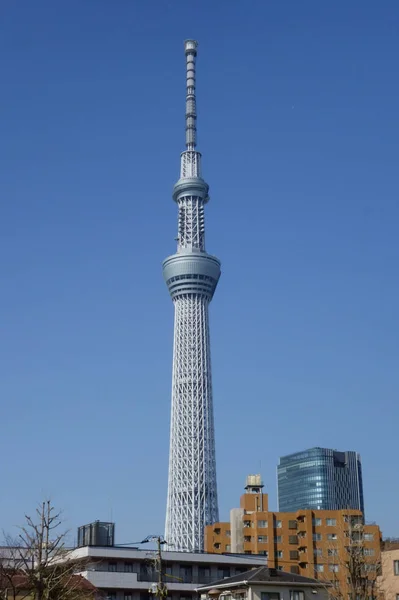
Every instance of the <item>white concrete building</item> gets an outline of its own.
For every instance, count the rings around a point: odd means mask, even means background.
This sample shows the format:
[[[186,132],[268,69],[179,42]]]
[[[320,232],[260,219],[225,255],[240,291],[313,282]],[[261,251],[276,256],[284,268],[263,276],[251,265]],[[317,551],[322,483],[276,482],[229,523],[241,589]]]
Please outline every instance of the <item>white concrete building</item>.
[[[83,559],[85,563],[85,569],[81,574],[100,590],[106,592],[106,597],[110,600],[149,600],[150,596],[149,591],[153,582],[158,582],[158,573],[153,564],[155,556],[155,551],[115,546],[85,546],[73,550],[69,556],[70,559]],[[253,555],[228,555],[166,551],[162,552],[163,580],[168,589],[168,599],[173,600],[190,600],[197,595],[196,588],[203,584],[237,575],[250,569],[265,564],[265,557]]]

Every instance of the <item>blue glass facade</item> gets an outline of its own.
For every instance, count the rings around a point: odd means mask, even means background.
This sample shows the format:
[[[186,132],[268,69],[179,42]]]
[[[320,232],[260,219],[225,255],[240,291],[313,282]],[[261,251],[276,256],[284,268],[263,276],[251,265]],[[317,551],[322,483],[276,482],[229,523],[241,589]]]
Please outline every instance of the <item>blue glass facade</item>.
[[[361,510],[364,515],[364,509],[362,475],[360,454],[350,451],[342,452],[335,450],[317,447],[279,458],[281,459],[277,468],[279,512],[293,512],[300,509],[329,510],[344,509],[348,508]]]

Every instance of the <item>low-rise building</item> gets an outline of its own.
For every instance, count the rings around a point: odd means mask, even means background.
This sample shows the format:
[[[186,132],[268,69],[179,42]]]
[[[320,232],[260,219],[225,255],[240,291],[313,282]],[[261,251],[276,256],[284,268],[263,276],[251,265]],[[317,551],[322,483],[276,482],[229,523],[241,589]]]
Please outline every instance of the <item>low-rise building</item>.
[[[242,552],[248,555],[260,554],[266,557],[268,566],[282,571],[331,582],[347,598],[350,593],[347,569],[348,553],[353,546],[361,544],[364,556],[365,570],[369,579],[374,582],[377,578],[380,561],[380,548],[381,534],[378,525],[365,525],[361,511],[355,509],[337,510],[299,510],[295,512],[282,512],[268,511],[268,495],[263,493],[263,486],[259,474],[247,477],[246,493],[241,496],[240,507],[230,511],[230,522],[216,523],[205,528],[205,550],[209,552]]]
[[[197,590],[202,600],[328,600],[328,586],[316,580],[262,566],[230,578],[217,581],[207,586],[202,586]]]

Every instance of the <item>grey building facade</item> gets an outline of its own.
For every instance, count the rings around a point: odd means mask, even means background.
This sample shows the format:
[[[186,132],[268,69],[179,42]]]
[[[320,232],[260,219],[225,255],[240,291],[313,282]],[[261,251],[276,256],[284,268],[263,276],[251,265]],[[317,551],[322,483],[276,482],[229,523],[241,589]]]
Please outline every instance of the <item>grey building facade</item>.
[[[337,510],[349,508],[360,510],[364,513],[364,506],[361,461],[359,454],[353,451],[343,451],[316,447],[282,457],[277,468],[279,511],[292,512],[302,509],[325,510]]]

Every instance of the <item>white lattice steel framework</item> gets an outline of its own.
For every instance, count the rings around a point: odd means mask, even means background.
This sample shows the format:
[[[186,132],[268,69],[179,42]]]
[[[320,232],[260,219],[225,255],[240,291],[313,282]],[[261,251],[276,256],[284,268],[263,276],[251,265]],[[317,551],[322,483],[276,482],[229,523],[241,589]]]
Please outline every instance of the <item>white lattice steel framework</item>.
[[[220,276],[220,261],[205,252],[205,240],[204,206],[209,199],[208,186],[201,176],[201,155],[196,150],[195,60],[197,52],[197,42],[188,39],[185,43],[187,78],[186,113],[186,151],[182,152],[180,178],[174,188],[173,197],[178,207],[178,246],[176,254],[169,257],[163,263],[164,276],[175,307],[175,315],[169,472],[165,539],[171,549],[190,551],[203,550],[204,526],[218,521],[218,511],[210,349],[208,308]]]

